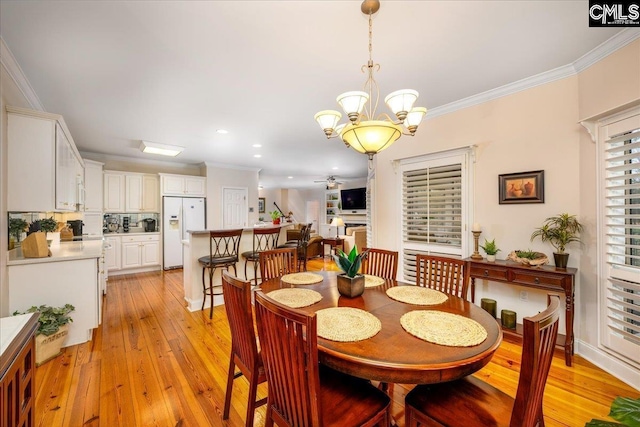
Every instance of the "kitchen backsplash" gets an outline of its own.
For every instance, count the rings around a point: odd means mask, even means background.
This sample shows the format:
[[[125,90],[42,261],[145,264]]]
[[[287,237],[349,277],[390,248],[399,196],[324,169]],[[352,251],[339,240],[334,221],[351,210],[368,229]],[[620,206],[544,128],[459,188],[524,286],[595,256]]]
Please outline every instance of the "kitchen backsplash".
[[[103,233],[106,234],[116,232],[115,230],[120,233],[125,232],[124,229],[128,221],[129,232],[144,232],[145,230],[146,220],[151,220],[155,221],[155,231],[160,231],[160,217],[158,213],[111,213],[103,215]]]

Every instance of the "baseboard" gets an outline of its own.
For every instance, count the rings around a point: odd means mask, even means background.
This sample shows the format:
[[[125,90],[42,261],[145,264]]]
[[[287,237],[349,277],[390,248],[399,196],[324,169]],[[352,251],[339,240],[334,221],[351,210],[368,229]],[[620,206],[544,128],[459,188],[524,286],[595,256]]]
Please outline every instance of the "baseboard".
[[[191,312],[200,311],[202,307],[203,300],[202,298],[191,300],[185,297],[185,301],[187,302],[187,309]],[[224,299],[222,295],[215,295],[214,298],[214,307],[221,306],[219,305],[224,305]],[[210,307],[210,303],[205,303],[204,310],[206,310]]]
[[[143,267],[134,268],[115,270],[108,270],[108,277],[130,274],[146,272],[161,271],[161,265],[155,265],[157,266]]]
[[[607,372],[639,391],[640,391],[640,371],[616,358],[612,355],[602,350],[580,340],[576,340],[576,353],[603,370]]]

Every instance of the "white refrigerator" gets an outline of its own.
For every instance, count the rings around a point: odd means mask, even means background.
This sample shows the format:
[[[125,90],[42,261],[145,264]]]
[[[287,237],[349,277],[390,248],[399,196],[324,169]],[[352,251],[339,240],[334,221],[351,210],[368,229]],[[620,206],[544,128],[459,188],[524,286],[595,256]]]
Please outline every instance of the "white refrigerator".
[[[206,229],[205,198],[167,197],[163,197],[163,220],[162,224],[163,236],[163,265],[165,269],[181,268],[183,265],[183,249],[182,240],[188,239],[187,230],[202,230]]]

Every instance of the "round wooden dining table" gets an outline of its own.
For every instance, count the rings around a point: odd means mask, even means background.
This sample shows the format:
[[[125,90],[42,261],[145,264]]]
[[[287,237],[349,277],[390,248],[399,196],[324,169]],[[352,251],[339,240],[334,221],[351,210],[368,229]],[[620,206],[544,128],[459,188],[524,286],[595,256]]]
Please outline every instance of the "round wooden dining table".
[[[365,310],[381,320],[382,328],[374,337],[355,342],[338,342],[318,337],[319,361],[334,369],[361,378],[389,383],[418,384],[430,384],[450,381],[470,375],[485,366],[490,360],[502,341],[502,328],[491,315],[479,307],[463,299],[449,295],[444,303],[429,306],[408,304],[391,299],[385,292],[389,287],[406,285],[394,280],[387,280],[380,286],[366,288],[362,297],[350,298],[339,295],[337,288],[337,272],[318,271],[314,272],[323,276],[323,282],[309,285],[292,285],[275,278],[261,284],[261,291],[266,294],[273,290],[294,287],[315,290],[321,294],[322,299],[313,305],[297,309],[310,314],[322,309],[334,307],[350,307]],[[475,320],[487,330],[487,337],[482,343],[469,347],[451,347],[427,342],[406,332],[400,324],[400,316],[413,310],[435,310],[456,314]]]

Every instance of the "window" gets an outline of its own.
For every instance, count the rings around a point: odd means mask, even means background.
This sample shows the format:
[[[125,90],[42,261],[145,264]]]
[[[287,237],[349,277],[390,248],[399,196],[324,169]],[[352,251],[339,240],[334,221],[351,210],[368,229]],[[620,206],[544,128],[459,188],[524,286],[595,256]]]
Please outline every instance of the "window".
[[[417,159],[408,159],[401,162],[402,184],[402,276],[405,281],[415,281],[415,256],[420,253],[430,253],[461,257],[468,253],[467,248],[468,243],[464,232],[467,223],[469,160],[470,148],[451,152],[435,154]]]
[[[600,128],[599,153],[601,168],[601,204],[603,208],[600,220],[604,240],[600,243],[604,274],[600,304],[601,306],[602,344],[611,351],[638,363],[640,351],[640,111],[635,111],[608,121]]]

